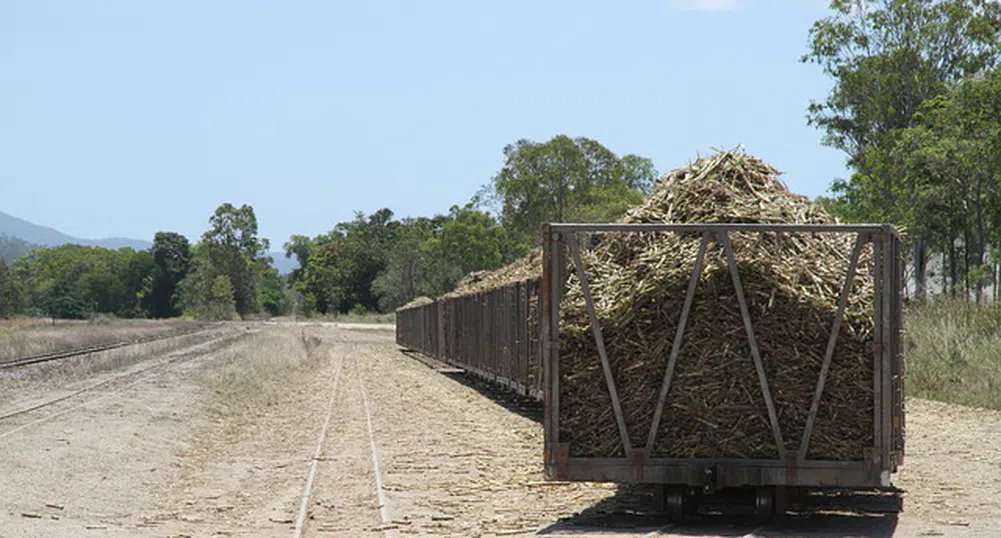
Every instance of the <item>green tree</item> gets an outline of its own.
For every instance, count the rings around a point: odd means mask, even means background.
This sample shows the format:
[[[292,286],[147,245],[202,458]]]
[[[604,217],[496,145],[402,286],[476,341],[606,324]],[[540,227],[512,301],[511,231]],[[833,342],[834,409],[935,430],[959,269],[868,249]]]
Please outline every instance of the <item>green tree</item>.
[[[16,261],[11,268],[20,289],[24,308],[28,312],[44,313],[54,317],[69,318],[83,318],[96,314],[110,314],[122,317],[133,317],[143,315],[139,300],[143,283],[152,267],[152,260],[148,252],[126,248],[116,251],[101,248],[76,245],[64,245],[59,247],[36,250]]]
[[[38,309],[53,319],[85,319],[93,315],[95,311],[82,290],[78,288],[73,288],[65,282],[59,282],[42,299],[37,305]]]
[[[310,257],[316,245],[313,239],[302,235],[292,235],[284,245],[285,258],[295,258],[299,265],[296,269],[292,270],[289,276],[289,281],[293,283],[301,281]]]
[[[393,221],[393,212],[386,207],[373,213],[366,219],[359,213],[353,222],[339,225],[337,229],[345,235],[338,252],[340,269],[338,286],[343,295],[340,311],[346,312],[358,305],[368,311],[378,311],[378,296],[372,288],[373,281],[385,268],[399,222]]]
[[[991,0],[834,0],[830,4],[833,15],[816,22],[810,32],[809,50],[801,61],[819,65],[835,82],[826,100],[809,104],[808,121],[825,132],[825,143],[844,151],[854,172],[848,181],[835,181],[831,188],[837,196],[849,199],[853,217],[912,225],[918,222],[916,211],[920,197],[915,177],[899,174],[902,164],[894,152],[893,131],[914,126],[915,114],[924,102],[947,91],[963,79],[994,68],[1001,58],[1001,6]],[[912,242],[918,294],[923,294],[928,238],[919,233]]]
[[[306,308],[323,314],[339,312],[344,299],[344,293],[342,283],[342,270],[339,266],[340,259],[338,254],[342,248],[339,240],[318,244],[316,249],[309,257],[301,279],[296,285],[297,289],[303,295]]]
[[[204,319],[215,320],[231,320],[235,319],[239,316],[234,299],[236,292],[229,279],[226,275],[217,275],[211,282],[211,286],[207,295],[206,300],[199,312]]]
[[[523,254],[525,251],[516,251],[506,231],[490,214],[468,205],[464,207],[452,206],[447,219],[440,228],[440,243],[436,255],[448,260],[459,269],[463,276],[473,271],[498,268],[505,262]]]
[[[527,244],[511,234],[491,214],[474,208],[471,203],[463,207],[453,206],[438,231],[424,246],[426,271],[428,275],[427,283],[419,295],[435,297],[453,290],[462,278],[472,272],[496,269],[526,254],[528,249]]]
[[[217,208],[210,220],[210,229],[203,234],[200,251],[204,257],[201,262],[209,265],[211,269],[207,275],[211,281],[216,282],[216,276],[223,275],[227,277],[234,291],[234,303],[238,314],[243,317],[259,311],[258,292],[265,271],[270,265],[271,261],[267,254],[270,241],[258,237],[258,223],[253,208],[246,204],[238,208],[229,203],[225,203]]]
[[[1001,48],[1001,6],[990,0],[833,0],[831,4],[832,15],[816,22],[810,31],[809,51],[801,61],[817,64],[835,81],[829,97],[820,102],[810,102],[808,118],[810,122],[825,131],[825,143],[847,152],[851,164],[861,167],[864,153],[871,147],[878,146],[885,135],[893,129],[911,127],[915,113],[924,101],[942,93],[965,77],[989,70],[998,65]]]
[[[290,313],[292,309],[292,300],[287,292],[286,285],[276,268],[270,266],[264,271],[262,282],[260,289],[260,296],[258,301],[264,310],[271,316],[281,316]]]
[[[18,307],[15,291],[15,287],[12,276],[3,257],[0,257],[0,318],[7,318],[17,313]]]
[[[273,268],[271,258],[267,254],[269,240],[258,237],[258,222],[252,206],[244,205],[238,208],[229,203],[224,203],[217,208],[209,220],[210,228],[203,234],[200,242],[191,249],[190,260],[186,277],[177,285],[177,295],[185,312],[199,317],[228,316],[228,309],[222,301],[222,291],[227,288],[232,290],[232,301],[238,317],[244,318],[261,310],[263,296],[262,285]]]
[[[4,234],[0,234],[0,258],[4,258],[8,264],[12,263],[17,259],[40,247],[16,237],[9,236]]]
[[[126,248],[119,251],[123,257],[123,265],[119,277],[126,290],[126,295],[123,301],[129,305],[128,309],[123,309],[119,315],[131,318],[141,318],[151,316],[143,301],[146,284],[157,271],[153,256],[150,250],[141,250],[137,251]]]
[[[427,245],[435,233],[429,220],[424,218],[404,221],[396,231],[392,247],[388,255],[385,269],[373,280],[372,289],[378,295],[380,308],[384,311],[390,311],[412,300],[427,289],[430,276],[428,261]]]
[[[621,159],[621,163],[624,168],[624,176],[626,186],[632,189],[637,190],[647,195],[651,192],[659,177],[659,173],[650,159],[632,154],[626,154]]]
[[[204,251],[204,245],[200,244],[194,247],[192,267],[185,278],[179,283],[177,292],[185,315],[202,320],[230,320],[238,317],[235,304],[235,291],[227,275],[217,270],[208,263]]]
[[[156,318],[166,318],[180,316],[182,312],[178,290],[179,283],[188,275],[192,260],[191,245],[187,238],[175,232],[156,232],[151,250],[152,260],[155,268],[144,283],[144,303],[150,316]]]
[[[293,236],[286,245],[286,253],[297,256],[303,268],[300,275],[293,275],[295,289],[304,296],[305,302],[320,313],[346,313],[356,308],[372,311],[379,310],[378,294],[371,288],[375,279],[385,269],[393,244],[396,230],[400,223],[393,220],[393,211],[383,208],[367,216],[359,212],[352,221],[338,224],[332,231],[308,241],[301,236]],[[306,256],[305,264],[301,256]]]
[[[489,191],[490,197],[499,205],[502,225],[523,242],[532,243],[544,222],[594,220],[609,220],[620,216],[625,209],[641,201],[644,192],[650,188],[657,173],[649,161],[632,155],[622,159],[596,141],[582,137],[573,139],[561,134],[542,144],[522,139],[504,148],[505,164],[492,181]]]
[[[965,81],[949,92],[929,100],[918,110],[914,127],[893,132],[893,161],[899,163],[898,172],[916,185],[915,205],[917,217],[915,226],[922,234],[942,247],[942,253],[950,253],[949,273],[954,289],[961,275],[980,299],[986,280],[996,281],[997,277],[990,254],[991,245],[1001,246],[1001,72],[995,71],[989,75]],[[955,253],[957,240],[961,240],[963,271],[959,269]]]

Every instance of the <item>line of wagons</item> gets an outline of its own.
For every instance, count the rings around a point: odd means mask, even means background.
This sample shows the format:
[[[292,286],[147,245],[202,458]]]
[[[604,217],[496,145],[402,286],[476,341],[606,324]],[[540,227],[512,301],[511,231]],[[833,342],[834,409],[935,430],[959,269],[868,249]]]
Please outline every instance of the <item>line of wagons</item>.
[[[724,505],[752,513],[765,520],[786,510],[791,500],[808,489],[829,488],[852,489],[891,488],[890,477],[904,461],[903,365],[901,315],[903,272],[900,237],[895,229],[886,225],[613,224],[549,224],[543,234],[542,278],[515,282],[483,292],[448,298],[397,311],[396,342],[401,347],[443,361],[512,391],[544,402],[544,466],[547,480],[657,484],[661,508],[674,520],[681,520],[700,508]],[[860,447],[861,458],[853,461],[827,461],[808,458],[806,452],[782,451],[775,458],[657,458],[641,446],[623,452],[616,457],[577,456],[560,425],[560,307],[569,273],[587,279],[580,257],[579,240],[596,234],[640,232],[703,234],[721,241],[735,233],[856,234],[859,246],[871,244],[873,280],[872,389],[872,400],[859,401],[859,405],[872,405],[872,445]],[[818,379],[817,396],[811,407],[817,408],[827,371]],[[673,419],[672,412],[660,409],[663,424]],[[593,299],[588,297],[588,307],[595,322]],[[618,400],[612,399],[615,414],[621,414]],[[608,375],[607,358],[600,345],[603,364]],[[742,295],[739,299],[746,319],[748,314]],[[597,384],[592,390],[605,391],[605,384]]]

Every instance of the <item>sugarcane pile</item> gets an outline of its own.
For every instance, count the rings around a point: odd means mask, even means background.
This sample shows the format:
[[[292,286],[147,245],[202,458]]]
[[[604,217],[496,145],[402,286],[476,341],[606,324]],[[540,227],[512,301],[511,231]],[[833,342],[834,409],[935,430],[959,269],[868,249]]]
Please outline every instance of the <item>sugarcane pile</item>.
[[[542,248],[535,248],[526,255],[498,269],[491,271],[476,271],[469,274],[460,281],[455,290],[445,295],[445,298],[461,296],[484,292],[521,281],[536,280],[540,278],[542,273]]]
[[[434,302],[434,300],[428,297],[424,296],[419,296],[402,306],[396,309],[398,311],[402,311],[414,308],[425,306]]]
[[[855,240],[854,233],[730,233],[737,266],[787,451],[799,448]],[[710,241],[653,450],[653,457],[777,458],[778,453],[722,244]],[[645,446],[701,235],[665,233],[612,233],[581,238],[584,263],[632,447]],[[623,218],[629,223],[836,223],[835,219],[812,201],[788,191],[771,165],[740,152],[722,152],[670,173],[658,182],[650,198]],[[873,442],[872,340],[872,256],[869,244],[862,251],[808,452],[811,459],[858,460]],[[569,281],[561,308],[560,395],[560,441],[570,443],[572,456],[611,457],[625,455],[582,292],[571,258],[568,264]]]

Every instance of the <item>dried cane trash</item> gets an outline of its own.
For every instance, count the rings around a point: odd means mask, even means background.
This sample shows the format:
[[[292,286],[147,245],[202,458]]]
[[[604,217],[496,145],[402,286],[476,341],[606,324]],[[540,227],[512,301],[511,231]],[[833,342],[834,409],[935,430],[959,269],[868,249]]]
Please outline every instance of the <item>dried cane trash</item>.
[[[855,233],[730,233],[739,272],[786,450],[793,451],[799,447],[848,268]],[[692,457],[775,458],[779,455],[728,266],[719,240],[709,243],[653,451],[653,457]],[[616,233],[580,237],[584,263],[632,448],[645,447],[700,240],[700,234]],[[837,223],[821,206],[790,192],[778,179],[778,171],[762,161],[739,152],[722,152],[677,170],[661,179],[649,199],[623,219],[630,223]],[[864,248],[851,289],[808,453],[810,459],[859,460],[873,441],[872,333],[873,293],[871,245]],[[581,288],[569,257],[569,283],[561,308],[559,441],[569,443],[572,456],[603,457],[625,455]]]

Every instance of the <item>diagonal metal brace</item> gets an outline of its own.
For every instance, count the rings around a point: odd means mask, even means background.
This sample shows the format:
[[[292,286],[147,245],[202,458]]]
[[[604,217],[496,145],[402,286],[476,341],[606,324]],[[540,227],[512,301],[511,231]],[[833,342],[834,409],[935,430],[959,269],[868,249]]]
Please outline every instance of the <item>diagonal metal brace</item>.
[[[665,373],[644,451],[647,456],[651,454],[659,428],[667,395],[668,395],[681,346],[682,340],[697,286],[698,280],[702,270],[705,253],[712,234],[708,231],[703,233],[691,274],[685,301],[676,330],[669,359],[666,368]]]
[[[780,460],[784,462],[787,458],[785,446],[768,384],[766,375],[756,339],[741,281],[739,275],[733,251],[728,232],[722,231],[719,235],[723,244],[729,268],[742,316],[761,390],[767,409]]]
[[[856,237],[855,243],[851,254],[844,284],[841,291],[838,308],[834,320],[812,403],[797,456],[798,461],[803,461],[806,457],[821,399],[825,386],[840,330],[843,320],[843,316],[854,279],[864,240],[863,236],[860,232]]]
[[[587,277],[584,271],[580,250],[578,237],[574,232],[568,241],[573,258],[577,274],[590,318],[591,326],[601,360],[606,383],[612,403],[614,412],[624,449],[627,453],[632,449],[621,406],[609,361],[606,351],[592,296],[590,292]]]

